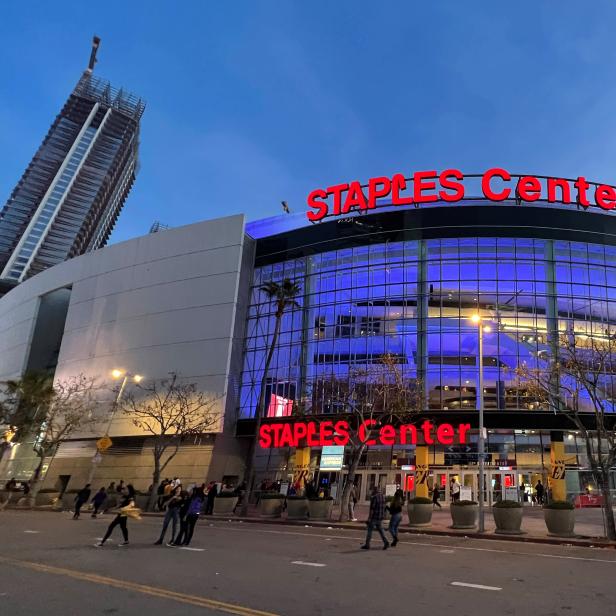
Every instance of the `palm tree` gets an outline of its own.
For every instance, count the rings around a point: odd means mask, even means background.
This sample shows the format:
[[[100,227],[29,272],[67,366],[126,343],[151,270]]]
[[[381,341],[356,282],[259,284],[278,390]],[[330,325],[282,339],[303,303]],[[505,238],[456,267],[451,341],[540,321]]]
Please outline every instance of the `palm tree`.
[[[296,298],[300,292],[300,286],[294,281],[286,278],[280,283],[270,281],[262,285],[259,290],[266,295],[269,303],[275,305],[275,325],[266,356],[261,383],[258,401],[255,411],[255,436],[248,451],[247,462],[244,476],[247,488],[246,494],[242,506],[242,515],[247,515],[248,505],[253,489],[256,444],[262,420],[265,413],[267,380],[270,366],[278,341],[283,315],[287,309],[299,307]]]

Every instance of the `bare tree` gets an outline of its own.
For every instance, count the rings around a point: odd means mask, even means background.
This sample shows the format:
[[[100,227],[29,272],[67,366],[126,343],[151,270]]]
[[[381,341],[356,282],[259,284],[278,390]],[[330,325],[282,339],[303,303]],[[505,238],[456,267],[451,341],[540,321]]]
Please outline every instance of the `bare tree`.
[[[96,389],[94,379],[87,377],[83,374],[54,382],[49,375],[30,373],[20,379],[7,381],[2,388],[4,413],[18,440],[33,438],[33,449],[39,460],[31,479],[28,503],[31,507],[35,503],[42,479],[42,472],[46,459],[55,452],[60,444],[71,437],[78,430],[86,430],[94,424],[93,411],[96,404],[94,393]]]
[[[542,367],[530,369],[525,363],[515,370],[526,388],[530,403],[534,402],[568,418],[578,431],[584,442],[587,459],[594,479],[602,494],[608,539],[616,540],[616,531],[609,480],[611,471],[616,460],[616,435],[614,431],[613,380],[616,375],[616,341],[610,336],[581,336],[570,332],[559,337],[556,355],[543,354],[538,358]]]
[[[420,380],[416,377],[410,378],[404,375],[398,357],[392,354],[384,354],[379,363],[366,370],[359,370],[349,375],[349,383],[345,403],[345,410],[352,424],[358,426],[370,420],[382,421],[403,421],[422,411],[423,399]],[[343,520],[348,511],[351,490],[361,458],[368,448],[367,439],[362,440],[357,430],[351,430],[349,443],[351,450],[348,472],[341,499],[339,519]],[[344,392],[344,386],[339,386],[338,390]]]
[[[195,439],[210,429],[220,421],[220,414],[215,407],[219,397],[209,396],[198,390],[195,384],[182,382],[176,373],[171,373],[169,378],[152,381],[146,384],[139,384],[136,391],[129,393],[119,403],[122,412],[129,417],[135,427],[152,436],[154,465],[152,472],[152,486],[147,505],[147,510],[151,510],[156,499],[156,489],[160,482],[161,475],[177,454],[181,445],[191,439]]]

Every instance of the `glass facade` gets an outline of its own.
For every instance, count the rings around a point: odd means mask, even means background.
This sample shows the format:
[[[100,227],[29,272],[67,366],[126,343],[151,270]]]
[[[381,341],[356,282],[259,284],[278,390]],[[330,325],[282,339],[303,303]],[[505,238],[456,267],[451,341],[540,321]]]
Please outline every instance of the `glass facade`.
[[[478,329],[469,318],[477,312],[492,326],[484,335],[484,394],[486,411],[539,411],[516,375],[515,368],[524,363],[531,369],[545,367],[550,341],[573,331],[577,338],[614,336],[616,319],[616,247],[556,240],[473,237],[384,243],[341,249],[256,268],[249,313],[240,405],[240,418],[252,417],[258,399],[266,350],[275,323],[273,307],[259,290],[261,283],[289,278],[301,283],[300,307],[287,312],[283,318],[280,338],[269,370],[267,395],[284,399],[283,409],[320,415],[343,412],[346,396],[354,380],[364,378],[387,355],[394,358],[406,381],[425,383],[425,411],[473,410],[477,408],[478,358]],[[611,397],[613,374],[602,376],[606,398]]]

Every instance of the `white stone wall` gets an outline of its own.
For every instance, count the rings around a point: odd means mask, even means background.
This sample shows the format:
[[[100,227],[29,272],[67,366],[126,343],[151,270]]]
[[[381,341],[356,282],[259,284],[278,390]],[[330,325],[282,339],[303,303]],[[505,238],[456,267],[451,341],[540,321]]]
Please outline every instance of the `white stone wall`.
[[[102,404],[99,411],[101,423],[94,433],[78,434],[74,438],[92,438],[105,430],[111,407],[113,381],[110,373],[115,367],[144,376],[144,380],[165,378],[172,370],[215,398],[221,421],[212,430],[222,431],[224,412],[235,413],[235,400],[227,400],[227,387],[234,343],[242,259],[252,248],[244,233],[244,216],[238,215],[167,230],[111,246],[56,266],[28,280],[0,299],[0,380],[21,375],[26,364],[40,295],[70,285],[72,289],[55,379],[65,379],[82,373],[96,378],[107,387],[99,396],[110,401]],[[127,417],[117,412],[111,426],[110,436],[137,436],[142,434]],[[226,425],[231,428],[234,418],[227,417]]]

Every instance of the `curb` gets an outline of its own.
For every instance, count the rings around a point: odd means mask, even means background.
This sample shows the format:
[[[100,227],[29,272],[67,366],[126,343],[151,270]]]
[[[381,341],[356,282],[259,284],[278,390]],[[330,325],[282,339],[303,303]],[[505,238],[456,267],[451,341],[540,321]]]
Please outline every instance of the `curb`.
[[[400,526],[398,532],[410,535],[420,535],[441,536],[512,542],[581,547],[591,548],[616,549],[616,542],[608,541],[602,537],[590,538],[568,538],[560,540],[552,537],[520,536],[503,535],[492,533],[481,534],[477,532],[457,532],[445,530],[429,529],[424,530],[407,528]],[[365,529],[365,524],[353,524],[328,521],[292,520],[242,517],[226,518],[231,522],[239,522],[304,527],[339,529],[352,530],[361,530]],[[227,516],[218,516],[214,519],[221,519]]]

